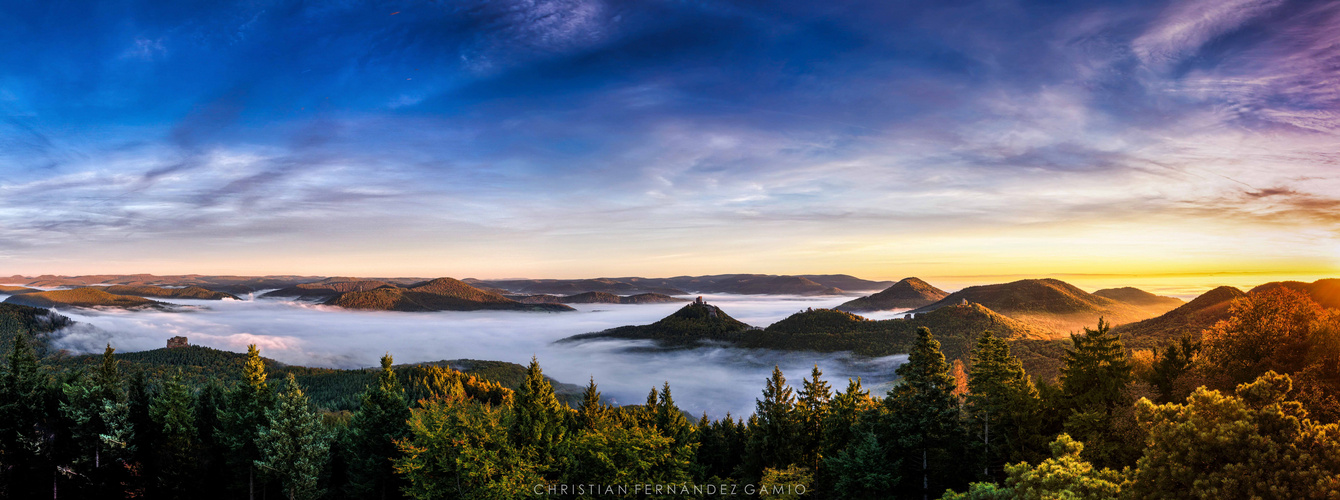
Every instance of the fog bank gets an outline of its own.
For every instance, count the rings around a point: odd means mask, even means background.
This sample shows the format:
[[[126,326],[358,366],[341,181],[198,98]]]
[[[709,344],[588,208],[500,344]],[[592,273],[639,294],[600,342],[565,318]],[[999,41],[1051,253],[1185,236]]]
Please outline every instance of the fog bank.
[[[290,364],[338,368],[374,367],[382,353],[391,353],[398,364],[461,358],[509,361],[524,364],[536,355],[547,375],[565,383],[584,384],[593,376],[605,396],[621,404],[642,403],[651,388],[669,380],[677,404],[690,413],[749,415],[774,365],[779,365],[796,388],[817,362],[834,389],[845,388],[847,377],[863,376],[867,387],[888,382],[905,355],[871,359],[842,354],[794,353],[721,347],[671,351],[648,351],[649,341],[600,341],[554,345],[553,341],[569,336],[625,325],[652,323],[682,307],[683,303],[631,305],[575,304],[579,312],[547,313],[491,311],[414,313],[353,311],[288,300],[201,301],[167,299],[172,303],[193,307],[185,312],[59,310],[80,324],[57,334],[57,347],[83,353],[100,352],[107,342],[122,352],[161,348],[170,336],[187,336],[191,344],[238,352],[255,343],[263,355]],[[763,327],[808,307],[833,307],[852,297],[829,297],[709,295],[704,298],[743,322]]]

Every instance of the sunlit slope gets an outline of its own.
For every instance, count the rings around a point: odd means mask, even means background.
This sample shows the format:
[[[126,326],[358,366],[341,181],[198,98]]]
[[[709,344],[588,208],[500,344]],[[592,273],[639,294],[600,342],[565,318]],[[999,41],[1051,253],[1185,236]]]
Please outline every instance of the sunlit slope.
[[[1070,333],[1096,325],[1100,317],[1116,325],[1133,322],[1156,316],[1176,306],[1169,301],[1129,303],[1089,293],[1065,282],[1054,279],[1028,279],[1007,283],[969,287],[949,295],[937,302],[912,312],[928,312],[947,306],[966,302],[980,304],[998,313],[1029,324],[1048,332],[1051,338],[1064,338]],[[1128,291],[1115,294],[1124,296],[1137,295]]]
[[[404,288],[391,286],[380,287],[368,290],[345,292],[331,298],[323,304],[351,309],[413,312],[420,311],[518,310],[525,311],[572,311],[570,307],[559,304],[527,304],[510,299],[496,293],[481,290],[463,282],[450,278],[439,278]]]
[[[311,300],[326,299],[344,293],[371,290],[384,287],[393,287],[397,285],[385,281],[366,279],[336,277],[321,280],[316,282],[299,284],[283,288],[266,293],[261,297],[278,297],[295,298],[303,300]]]
[[[167,308],[169,304],[136,296],[111,294],[98,287],[84,287],[86,288],[66,289],[27,293],[19,295],[14,295],[6,299],[5,303],[17,304],[43,308],[77,307],[86,308],[98,308],[102,307],[132,309],[147,308]]]
[[[147,285],[114,285],[101,288],[110,294],[144,297],[209,300],[238,299],[238,297],[228,293],[209,290],[198,286],[190,286],[178,288],[169,288]]]
[[[1175,341],[1186,335],[1199,337],[1201,331],[1224,319],[1229,318],[1229,309],[1233,301],[1246,295],[1235,287],[1221,286],[1199,296],[1187,303],[1160,316],[1115,327],[1114,332],[1120,335],[1124,345],[1129,349],[1144,348],[1156,348]]]
[[[909,277],[901,280],[881,292],[849,301],[836,307],[837,310],[852,312],[864,312],[900,309],[912,309],[927,306],[946,297],[948,293],[925,282],[915,277]]]

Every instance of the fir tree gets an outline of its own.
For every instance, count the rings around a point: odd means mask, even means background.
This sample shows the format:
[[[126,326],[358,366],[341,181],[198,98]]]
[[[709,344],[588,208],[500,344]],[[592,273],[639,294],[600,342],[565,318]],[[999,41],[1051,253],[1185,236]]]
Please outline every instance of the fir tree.
[[[928,328],[922,327],[907,360],[896,371],[901,378],[900,383],[889,392],[885,402],[888,414],[883,434],[879,436],[881,442],[896,452],[889,462],[902,462],[902,487],[906,494],[918,493],[924,500],[933,491],[940,491],[955,485],[954,478],[961,478],[963,436],[960,424],[958,399],[953,393],[957,386],[941,350],[939,341],[935,340]]]
[[[815,363],[809,379],[802,379],[802,386],[796,406],[799,431],[797,438],[800,442],[800,451],[801,463],[815,471],[823,457],[823,445],[825,433],[824,425],[828,418],[831,390],[829,384],[821,378],[822,372]]]
[[[527,376],[516,396],[513,407],[516,419],[511,432],[513,442],[518,449],[528,449],[534,453],[535,463],[552,467],[555,448],[564,438],[571,411],[558,400],[548,379],[544,377],[537,360],[533,357],[527,371]],[[546,470],[547,477],[555,478],[558,471]]]
[[[771,376],[767,381],[763,393],[763,398],[756,401],[756,412],[757,424],[750,426],[750,435],[746,455],[746,472],[748,480],[756,480],[762,477],[763,470],[767,468],[784,468],[799,461],[799,450],[795,438],[799,426],[796,420],[796,405],[792,388],[788,385],[780,368],[775,366]]]
[[[267,377],[264,364],[255,345],[248,345],[247,357],[244,363],[242,381],[228,393],[227,408],[218,416],[221,423],[221,441],[225,443],[231,451],[229,458],[235,474],[245,473],[246,488],[249,496],[254,500],[256,487],[256,460],[260,459],[260,451],[257,445],[258,432],[266,424],[266,411],[273,405],[273,394],[266,382]]]
[[[329,444],[319,417],[313,409],[307,397],[290,372],[284,390],[279,394],[275,405],[266,412],[267,424],[258,434],[258,447],[262,456],[254,463],[270,477],[279,481],[285,494],[290,500],[315,498],[321,495],[317,483],[326,460]]]
[[[1129,465],[1138,451],[1135,443],[1125,443],[1120,431],[1134,422],[1118,422],[1114,417],[1117,410],[1129,408],[1131,400],[1126,391],[1133,378],[1131,366],[1126,357],[1124,348],[1117,335],[1110,333],[1110,324],[1100,318],[1097,329],[1085,328],[1083,334],[1071,336],[1073,347],[1065,352],[1065,364],[1061,370],[1061,394],[1069,412],[1064,423],[1065,432],[1085,443],[1085,456],[1097,466],[1112,466]]]
[[[163,384],[162,390],[153,400],[150,406],[150,415],[154,422],[161,430],[162,439],[161,444],[156,450],[158,467],[157,484],[161,495],[171,498],[188,498],[194,490],[193,483],[196,474],[197,440],[194,409],[195,401],[189,389],[181,383],[180,373]]]
[[[401,455],[394,441],[406,438],[409,434],[408,421],[411,413],[404,391],[392,368],[393,358],[387,353],[381,360],[382,369],[378,376],[377,384],[368,388],[362,395],[359,408],[354,414],[349,425],[350,452],[349,456],[350,496],[357,498],[400,498],[403,481],[394,474],[394,460]],[[458,379],[454,387],[459,387]]]
[[[575,430],[595,430],[602,427],[609,412],[609,407],[601,403],[601,395],[592,376],[586,389],[583,394],[582,401],[578,409],[575,424]]]
[[[4,490],[13,498],[24,497],[35,491],[40,483],[36,478],[46,450],[46,437],[40,426],[45,417],[44,404],[47,382],[45,375],[41,372],[37,358],[24,333],[18,333],[14,337],[3,374],[0,378],[0,463],[3,467]]]
[[[1010,460],[1021,460],[1024,447],[1031,445],[1030,437],[1036,437],[1040,432],[1037,416],[1038,407],[1037,392],[1027,377],[1019,359],[1013,356],[1005,340],[995,336],[987,330],[980,338],[972,354],[972,367],[969,375],[967,405],[972,431],[977,435],[982,451],[983,475],[989,477],[1000,474],[1005,463]]]
[[[227,488],[227,464],[228,448],[222,440],[219,430],[223,425],[219,418],[226,404],[226,392],[216,381],[212,380],[202,388],[197,397],[195,411],[199,453],[198,462],[202,478],[199,488],[198,496],[208,498],[223,498]]]

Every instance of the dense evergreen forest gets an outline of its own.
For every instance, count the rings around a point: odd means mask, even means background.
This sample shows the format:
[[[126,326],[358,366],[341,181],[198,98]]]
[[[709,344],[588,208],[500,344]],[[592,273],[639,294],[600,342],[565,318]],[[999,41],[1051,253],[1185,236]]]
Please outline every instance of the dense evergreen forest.
[[[513,386],[442,366],[397,367],[384,356],[381,369],[350,373],[318,390],[319,370],[267,364],[253,346],[246,355],[194,372],[152,368],[115,355],[111,346],[95,361],[75,361],[37,352],[54,319],[27,309],[0,310],[0,322],[12,332],[0,376],[0,496],[11,498],[457,498],[599,497],[692,498],[729,494],[789,498],[1340,498],[1340,315],[1296,291],[1280,287],[1234,301],[1229,318],[1148,355],[1132,355],[1104,321],[1070,337],[1056,378],[1030,376],[1003,336],[982,330],[963,364],[950,363],[931,328],[920,328],[908,345],[909,360],[896,370],[901,381],[885,395],[872,395],[855,379],[832,385],[817,366],[793,385],[779,369],[764,381],[753,415],[690,418],[674,403],[671,381],[650,390],[645,405],[606,406],[593,379],[578,402],[564,403],[534,360]],[[346,402],[333,395],[342,391],[357,395]]]

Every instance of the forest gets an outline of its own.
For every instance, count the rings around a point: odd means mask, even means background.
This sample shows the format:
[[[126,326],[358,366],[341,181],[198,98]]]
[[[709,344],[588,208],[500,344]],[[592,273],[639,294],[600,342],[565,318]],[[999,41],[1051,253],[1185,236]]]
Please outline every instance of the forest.
[[[41,349],[49,321],[15,309],[0,316],[13,331],[0,374],[0,496],[7,498],[459,498],[463,499],[754,496],[773,498],[927,499],[1160,498],[1338,498],[1340,489],[1340,314],[1296,290],[1277,288],[1239,298],[1226,320],[1153,351],[1130,351],[1104,320],[1068,339],[1056,378],[1031,376],[1005,339],[989,330],[979,332],[965,363],[950,363],[931,328],[918,329],[897,372],[900,381],[885,394],[871,394],[858,380],[829,381],[817,365],[795,384],[778,368],[763,383],[753,415],[692,416],[679,409],[672,395],[673,380],[650,389],[644,405],[608,406],[594,378],[575,402],[560,396],[536,359],[509,385],[440,365],[396,367],[387,355],[381,369],[344,375],[338,385],[355,396],[319,395],[314,369],[269,365],[254,346],[236,360],[191,372],[147,368],[116,355],[111,345],[95,362],[69,362]]]

